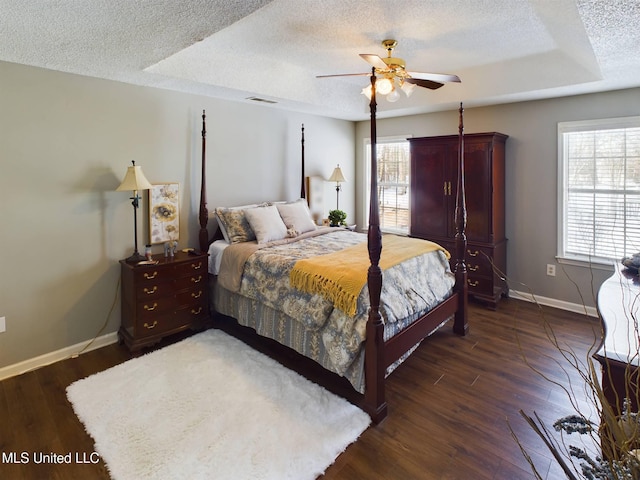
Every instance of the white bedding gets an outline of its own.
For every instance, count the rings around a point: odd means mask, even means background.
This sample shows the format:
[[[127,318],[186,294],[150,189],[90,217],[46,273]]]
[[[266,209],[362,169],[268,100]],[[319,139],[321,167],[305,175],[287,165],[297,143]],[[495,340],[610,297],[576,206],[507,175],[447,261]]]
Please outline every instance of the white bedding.
[[[214,275],[218,275],[220,269],[220,265],[222,257],[222,253],[226,247],[230,245],[227,241],[223,240],[215,240],[210,246],[208,252],[209,256],[208,259],[208,270],[210,274]]]

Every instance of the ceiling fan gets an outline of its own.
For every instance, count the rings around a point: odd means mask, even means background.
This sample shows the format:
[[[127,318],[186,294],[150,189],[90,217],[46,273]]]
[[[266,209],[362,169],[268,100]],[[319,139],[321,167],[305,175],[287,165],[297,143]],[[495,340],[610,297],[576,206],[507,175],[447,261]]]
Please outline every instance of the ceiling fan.
[[[359,54],[362,58],[374,67],[374,72],[382,78],[376,82],[376,92],[387,96],[387,100],[393,102],[398,100],[399,96],[396,85],[409,97],[415,85],[433,90],[437,89],[449,82],[462,82],[457,75],[407,71],[404,59],[391,56],[398,42],[393,39],[382,40],[382,46],[387,50],[388,56],[384,58],[374,54]],[[320,75],[316,78],[348,76],[371,76],[371,72],[370,73]],[[362,93],[371,98],[371,85],[363,89]]]

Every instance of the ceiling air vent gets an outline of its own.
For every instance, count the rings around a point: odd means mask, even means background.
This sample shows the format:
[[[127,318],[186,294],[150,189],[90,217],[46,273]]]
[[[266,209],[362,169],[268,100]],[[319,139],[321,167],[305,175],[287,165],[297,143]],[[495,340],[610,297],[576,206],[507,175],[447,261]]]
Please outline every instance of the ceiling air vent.
[[[277,102],[275,101],[262,98],[258,97],[248,97],[245,99],[257,102],[265,103],[270,104],[276,104]]]

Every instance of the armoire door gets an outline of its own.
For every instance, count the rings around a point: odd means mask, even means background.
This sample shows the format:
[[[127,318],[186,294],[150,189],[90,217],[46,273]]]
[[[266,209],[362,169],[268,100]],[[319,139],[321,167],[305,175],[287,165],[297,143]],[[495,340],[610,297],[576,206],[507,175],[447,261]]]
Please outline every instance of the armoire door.
[[[489,242],[491,233],[492,188],[491,175],[491,152],[490,143],[482,139],[473,139],[465,142],[464,160],[465,164],[465,191],[467,214],[466,236],[468,241]]]
[[[425,143],[411,142],[411,234],[417,236],[425,238],[446,238],[450,236],[451,224],[450,213],[455,186],[451,181],[451,160],[452,148],[450,142],[431,142]]]

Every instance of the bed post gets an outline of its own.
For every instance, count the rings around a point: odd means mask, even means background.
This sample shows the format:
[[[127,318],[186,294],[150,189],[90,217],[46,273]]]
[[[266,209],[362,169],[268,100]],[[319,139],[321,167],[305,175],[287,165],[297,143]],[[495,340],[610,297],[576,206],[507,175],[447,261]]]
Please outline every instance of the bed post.
[[[382,274],[379,264],[382,248],[382,237],[379,222],[379,212],[377,182],[377,161],[376,96],[375,85],[376,81],[375,68],[373,68],[371,77],[372,93],[370,104],[371,124],[371,182],[370,205],[368,235],[368,249],[370,261],[367,277],[370,305],[366,330],[365,353],[365,390],[363,406],[372,419],[373,423],[378,423],[387,415],[387,406],[385,398],[385,380],[386,366],[384,362],[384,342],[383,331],[384,327],[379,310],[382,282]]]
[[[455,239],[456,261],[454,272],[455,274],[455,289],[458,294],[458,307],[455,315],[453,328],[454,332],[460,335],[465,335],[468,331],[468,321],[467,317],[468,295],[467,272],[465,260],[466,249],[467,245],[465,232],[467,212],[466,211],[465,188],[464,144],[463,127],[463,106],[460,102],[459,115],[459,135],[458,158],[457,193],[456,198],[455,221],[456,232]]]
[[[208,252],[208,240],[209,240],[207,228],[208,218],[208,210],[206,204],[206,158],[205,154],[206,144],[206,125],[205,121],[206,117],[205,110],[203,110],[202,117],[202,148],[201,171],[201,186],[200,195],[199,218],[200,229],[199,232],[199,247],[201,252]]]
[[[305,177],[305,148],[304,144],[305,142],[304,135],[304,124],[302,124],[301,129],[301,187],[300,198],[306,198]]]

